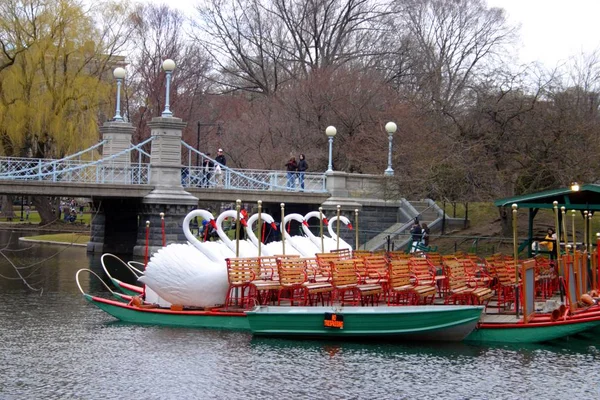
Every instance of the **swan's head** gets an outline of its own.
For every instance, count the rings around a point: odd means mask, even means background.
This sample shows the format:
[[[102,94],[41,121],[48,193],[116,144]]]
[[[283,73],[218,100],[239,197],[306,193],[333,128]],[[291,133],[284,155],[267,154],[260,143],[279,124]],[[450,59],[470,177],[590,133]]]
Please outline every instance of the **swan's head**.
[[[273,222],[270,224],[272,229],[277,230],[277,224],[274,222]]]
[[[352,230],[353,228],[353,227],[350,221],[347,217],[343,216],[340,216],[340,221],[346,225],[348,229]]]

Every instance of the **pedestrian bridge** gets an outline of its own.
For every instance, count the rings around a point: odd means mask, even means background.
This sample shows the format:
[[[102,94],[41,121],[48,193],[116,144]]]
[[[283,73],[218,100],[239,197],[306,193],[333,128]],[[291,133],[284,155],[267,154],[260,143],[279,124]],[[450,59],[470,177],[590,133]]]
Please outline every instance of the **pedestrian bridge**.
[[[102,140],[89,148],[59,159],[45,159],[0,157],[0,194],[10,195],[76,197],[91,198],[96,210],[92,224],[89,251],[125,253],[143,254],[146,244],[147,221],[151,228],[150,247],[161,246],[161,226],[168,242],[185,241],[181,226],[184,217],[190,210],[199,207],[214,207],[214,203],[230,203],[240,198],[245,204],[262,200],[265,212],[279,213],[280,203],[286,203],[286,213],[313,210],[321,206],[328,216],[339,207],[342,214],[354,220],[360,212],[364,243],[388,227],[415,217],[419,213],[411,207],[403,206],[403,200],[393,195],[399,191],[393,180],[383,175],[348,174],[344,172],[308,173],[304,174],[304,188],[300,187],[298,174],[289,175],[286,171],[231,168],[227,166],[205,170],[202,166],[205,160],[217,165],[215,160],[182,141],[183,120],[172,117],[156,117],[149,123],[152,137],[139,144],[131,144],[134,128],[128,123],[116,121],[106,122],[101,128]]]
[[[0,181],[9,182],[18,181],[22,190],[15,188],[6,194],[27,194],[26,186],[33,188],[43,188],[51,193],[57,191],[50,188],[54,186],[62,192],[72,185],[83,189],[87,184],[90,192],[94,192],[93,188],[126,186],[133,197],[139,197],[139,192],[148,191],[143,187],[151,184],[152,172],[152,155],[143,150],[153,139],[150,139],[104,158],[97,158],[107,141],[106,139],[87,149],[60,159],[44,159],[5,157],[0,157]],[[216,189],[220,192],[278,192],[302,191],[308,194],[327,194],[326,175],[322,173],[304,173],[304,189],[300,188],[299,182],[300,176],[296,173],[289,180],[286,171],[230,168],[226,166],[208,169],[202,167],[206,159],[216,166],[215,160],[198,151],[181,140],[184,159],[195,160],[196,164],[189,163],[181,165],[181,176],[180,183],[182,187],[194,191],[205,189]],[[120,196],[131,197],[122,191]]]

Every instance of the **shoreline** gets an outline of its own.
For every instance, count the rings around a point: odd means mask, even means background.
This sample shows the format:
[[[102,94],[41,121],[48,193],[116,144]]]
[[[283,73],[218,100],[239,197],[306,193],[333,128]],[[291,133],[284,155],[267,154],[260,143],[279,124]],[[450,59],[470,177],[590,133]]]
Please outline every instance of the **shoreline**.
[[[30,239],[26,237],[19,237],[18,241],[23,242],[38,243],[55,245],[70,246],[83,247],[87,247],[87,244],[83,243],[74,243],[46,240]]]

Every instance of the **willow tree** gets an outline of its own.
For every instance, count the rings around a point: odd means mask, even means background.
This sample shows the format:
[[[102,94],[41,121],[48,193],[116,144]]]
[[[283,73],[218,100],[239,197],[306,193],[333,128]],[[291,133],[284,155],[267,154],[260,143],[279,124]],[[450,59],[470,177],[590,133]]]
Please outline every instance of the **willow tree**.
[[[74,0],[4,0],[3,13],[0,17],[0,39],[4,53],[1,57],[0,65],[6,65],[0,72],[0,153],[5,156],[13,156],[43,158],[58,158],[85,148],[98,140],[98,127],[110,110],[111,94],[110,72],[120,60],[114,54],[123,47],[123,32],[118,29],[123,26],[115,15],[125,10],[117,4],[103,7],[98,14],[92,9],[85,9]],[[53,219],[51,206],[40,197],[37,206],[44,223]]]

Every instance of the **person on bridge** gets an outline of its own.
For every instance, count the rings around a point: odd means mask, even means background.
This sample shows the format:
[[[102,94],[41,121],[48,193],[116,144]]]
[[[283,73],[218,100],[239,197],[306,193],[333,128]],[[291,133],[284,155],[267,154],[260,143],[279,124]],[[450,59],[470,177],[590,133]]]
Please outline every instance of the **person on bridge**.
[[[306,161],[305,156],[304,154],[300,154],[299,159],[299,161],[297,167],[299,183],[301,190],[304,191],[304,180],[305,172],[308,168],[308,165]]]
[[[293,157],[285,164],[287,171],[287,186],[288,190],[290,190],[295,188],[295,184],[296,172],[298,168],[298,166],[295,157]]]
[[[202,187],[206,187],[206,188],[210,186],[211,179],[213,168],[214,170],[214,163],[208,158],[203,159],[202,170],[203,175],[202,182]],[[209,156],[212,154],[208,153],[205,155]]]
[[[218,151],[217,156],[215,159],[216,162],[223,166],[226,166],[226,159],[223,153],[223,149],[219,147]]]
[[[222,166],[226,166],[226,159],[223,153],[223,149],[219,147],[215,160],[217,164],[215,167],[215,173],[219,186],[223,185],[222,184]]]

